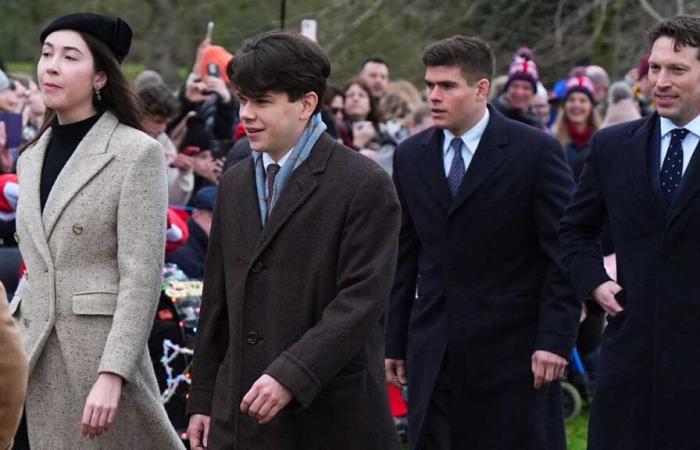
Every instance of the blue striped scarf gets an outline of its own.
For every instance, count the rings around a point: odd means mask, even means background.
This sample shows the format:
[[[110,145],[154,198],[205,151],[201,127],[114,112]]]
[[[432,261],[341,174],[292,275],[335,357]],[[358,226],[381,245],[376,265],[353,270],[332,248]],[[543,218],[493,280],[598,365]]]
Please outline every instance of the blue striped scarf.
[[[321,113],[316,113],[310,120],[293,149],[288,159],[277,175],[274,182],[270,203],[270,211],[274,207],[289,178],[294,170],[302,164],[309,156],[313,147],[322,134],[327,128],[321,119]],[[261,152],[253,151],[252,153],[255,163],[256,186],[262,224],[264,226],[267,220],[268,214],[266,199],[266,175]]]

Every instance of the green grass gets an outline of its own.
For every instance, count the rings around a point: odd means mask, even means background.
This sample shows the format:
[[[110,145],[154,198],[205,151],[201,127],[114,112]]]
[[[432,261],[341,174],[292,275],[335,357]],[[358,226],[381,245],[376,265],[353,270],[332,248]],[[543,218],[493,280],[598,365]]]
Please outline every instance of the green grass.
[[[566,429],[568,446],[568,450],[586,450],[588,429],[589,410],[585,407],[581,414],[573,420],[566,424]]]

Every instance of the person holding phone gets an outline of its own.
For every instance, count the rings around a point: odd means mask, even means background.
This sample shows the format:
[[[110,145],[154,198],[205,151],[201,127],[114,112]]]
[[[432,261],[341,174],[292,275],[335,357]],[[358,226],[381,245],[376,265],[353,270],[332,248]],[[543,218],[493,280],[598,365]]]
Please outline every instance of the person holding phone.
[[[179,449],[185,448],[170,424],[161,400],[146,346],[159,296],[164,251],[167,199],[165,164],[162,146],[141,131],[142,121],[139,107],[120,66],[130,47],[132,31],[125,21],[96,14],[80,13],[57,18],[42,31],[37,74],[48,116],[37,137],[22,150],[18,162],[20,199],[17,211],[17,239],[27,270],[9,307],[19,325],[29,362],[30,372],[25,410],[29,442],[31,449],[134,449],[138,448]]]

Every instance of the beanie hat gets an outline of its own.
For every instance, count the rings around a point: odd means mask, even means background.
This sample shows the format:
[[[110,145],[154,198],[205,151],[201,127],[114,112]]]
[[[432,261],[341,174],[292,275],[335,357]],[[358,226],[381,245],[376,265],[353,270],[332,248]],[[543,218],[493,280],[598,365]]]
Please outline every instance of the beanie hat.
[[[580,92],[587,95],[593,104],[596,104],[594,95],[595,89],[592,81],[588,77],[581,75],[573,77],[569,78],[566,85],[566,92],[564,96],[564,102],[573,92]]]
[[[48,35],[55,31],[64,30],[71,30],[81,32],[89,35],[97,39],[110,48],[119,62],[121,63],[128,54],[130,47],[133,33],[128,23],[119,17],[115,18],[108,17],[100,14],[90,13],[76,13],[60,17],[49,24],[41,33],[39,42],[43,43]]]
[[[14,220],[16,216],[16,210],[19,194],[18,177],[14,174],[5,174],[0,176],[0,220],[7,222]]]
[[[189,238],[189,230],[185,222],[174,209],[168,208],[167,212],[166,245],[166,253],[170,253],[186,243]]]
[[[524,48],[517,53],[509,67],[508,78],[504,89],[507,90],[511,82],[515,80],[523,80],[529,82],[533,88],[533,92],[537,92],[537,84],[539,80],[537,67],[532,58],[532,54],[528,49]]]
[[[224,47],[213,45],[209,45],[203,50],[199,69],[200,73],[200,77],[204,78],[208,73],[207,69],[209,64],[212,63],[217,65],[219,70],[220,76],[225,82],[229,83],[229,78],[227,72],[227,67],[233,56],[232,54],[227,51]]]

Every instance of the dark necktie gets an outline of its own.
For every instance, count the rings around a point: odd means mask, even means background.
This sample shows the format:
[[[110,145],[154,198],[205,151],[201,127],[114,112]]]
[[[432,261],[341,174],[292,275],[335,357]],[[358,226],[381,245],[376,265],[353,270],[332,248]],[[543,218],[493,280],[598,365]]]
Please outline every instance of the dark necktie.
[[[271,209],[271,204],[274,191],[274,185],[275,179],[280,169],[280,165],[274,163],[267,166],[266,170],[267,176],[267,194],[266,196],[267,214],[269,217]]]
[[[456,195],[465,173],[465,164],[462,155],[462,147],[463,143],[462,138],[456,137],[451,140],[450,145],[454,153],[454,155],[451,166],[448,173],[447,182],[453,197]]]
[[[668,204],[670,205],[681,181],[683,168],[683,152],[682,141],[690,130],[684,129],[675,129],[671,131],[671,141],[662,166],[660,175],[661,187],[662,192]]]

